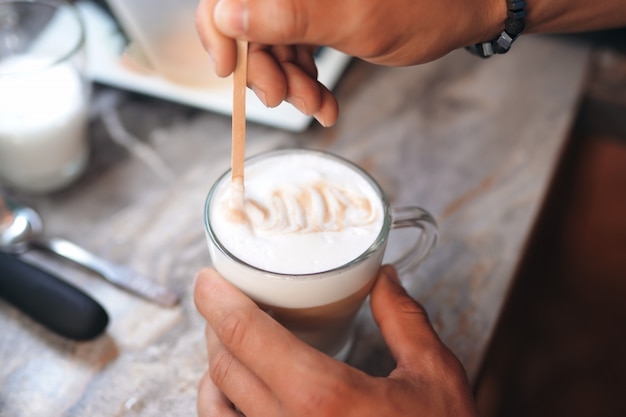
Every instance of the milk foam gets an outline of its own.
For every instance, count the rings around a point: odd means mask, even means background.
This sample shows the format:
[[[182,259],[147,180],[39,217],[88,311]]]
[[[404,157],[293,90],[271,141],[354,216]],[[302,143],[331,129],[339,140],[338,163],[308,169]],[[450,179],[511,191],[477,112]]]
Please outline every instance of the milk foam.
[[[288,274],[306,274],[330,270],[348,263],[363,254],[374,242],[380,233],[384,218],[384,210],[378,194],[369,182],[358,172],[348,165],[313,153],[294,153],[271,156],[245,166],[245,205],[242,213],[240,204],[232,205],[230,179],[226,177],[217,191],[210,208],[211,223],[214,233],[225,248],[241,260],[258,268],[273,272]]]

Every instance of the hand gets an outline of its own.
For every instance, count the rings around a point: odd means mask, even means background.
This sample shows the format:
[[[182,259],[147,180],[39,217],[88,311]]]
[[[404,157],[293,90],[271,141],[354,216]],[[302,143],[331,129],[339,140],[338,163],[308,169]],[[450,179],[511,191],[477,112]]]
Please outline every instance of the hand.
[[[396,66],[421,63],[433,60],[457,48],[495,37],[503,28],[506,15],[506,2],[502,0],[484,0],[460,3],[452,0],[427,1],[423,0],[201,0],[196,13],[196,25],[201,39],[215,65],[216,74],[223,77],[233,72],[236,60],[235,38],[246,39],[250,42],[248,79],[249,85],[265,105],[273,107],[285,99],[305,114],[313,115],[323,125],[328,126],[334,123],[338,114],[337,102],[331,92],[317,81],[317,71],[312,57],[317,45],[325,45],[374,63]]]
[[[397,363],[396,369],[386,378],[373,377],[323,354],[302,342],[257,307],[252,301],[210,269],[204,269],[198,274],[194,293],[196,306],[207,321],[206,329],[209,369],[200,383],[198,394],[198,411],[200,417],[213,416],[232,417],[244,415],[248,417],[308,417],[354,416],[362,417],[399,416],[474,417],[477,413],[466,376],[460,362],[441,342],[430,324],[423,308],[411,299],[400,285],[394,267],[383,266],[371,294],[371,306],[374,317]]]

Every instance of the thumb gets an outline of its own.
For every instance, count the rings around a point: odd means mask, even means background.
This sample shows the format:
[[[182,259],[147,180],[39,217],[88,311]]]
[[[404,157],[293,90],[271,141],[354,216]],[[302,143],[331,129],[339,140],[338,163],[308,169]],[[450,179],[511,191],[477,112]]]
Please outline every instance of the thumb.
[[[411,298],[402,286],[394,267],[386,264],[382,268],[372,291],[370,301],[372,313],[384,339],[399,367],[415,360],[416,352],[422,352],[429,351],[442,344],[430,323],[425,309],[417,302]]]
[[[219,31],[228,37],[237,38],[243,38],[253,42],[276,45],[285,44],[296,44],[307,43],[320,45],[325,44],[325,33],[332,30],[331,22],[324,24],[332,14],[328,13],[329,7],[337,9],[332,0],[305,1],[287,0],[219,0],[215,6],[214,13],[214,22]],[[317,33],[311,33],[306,30],[311,27],[315,27]],[[319,16],[321,10],[326,10],[325,16]],[[315,25],[310,24],[315,21]]]

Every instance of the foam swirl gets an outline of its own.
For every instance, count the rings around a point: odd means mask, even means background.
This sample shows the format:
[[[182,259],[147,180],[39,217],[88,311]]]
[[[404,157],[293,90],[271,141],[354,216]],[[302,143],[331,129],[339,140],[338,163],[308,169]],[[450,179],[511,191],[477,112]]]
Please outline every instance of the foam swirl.
[[[250,198],[246,198],[242,210],[241,205],[230,205],[228,219],[234,223],[247,223],[257,233],[272,234],[331,232],[339,232],[352,227],[361,227],[374,223],[378,215],[376,208],[366,196],[354,190],[344,188],[322,181],[318,181],[307,185],[285,185],[275,188],[270,194],[265,202]]]

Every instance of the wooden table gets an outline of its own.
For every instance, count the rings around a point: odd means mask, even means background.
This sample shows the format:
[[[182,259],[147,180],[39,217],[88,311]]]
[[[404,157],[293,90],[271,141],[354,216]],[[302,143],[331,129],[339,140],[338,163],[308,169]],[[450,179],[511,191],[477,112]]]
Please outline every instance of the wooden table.
[[[424,304],[442,338],[460,358],[474,381],[567,137],[584,83],[590,47],[564,38],[524,36],[508,55],[482,61],[460,50],[428,65],[391,69],[353,61],[336,90],[342,108],[339,123],[329,130],[316,126],[299,135],[257,125],[248,126],[248,154],[285,146],[302,146],[333,151],[362,165],[383,185],[393,205],[421,204],[438,218],[441,235],[438,247],[420,268],[401,277],[412,295]],[[182,303],[176,309],[161,308],[120,291],[87,271],[41,254],[27,254],[28,259],[52,270],[89,292],[107,308],[111,321],[106,334],[92,341],[77,343],[55,336],[0,299],[0,416],[195,416],[196,384],[207,366],[202,321],[191,300],[194,272],[210,263],[203,230],[203,202],[210,185],[229,165],[230,119],[175,104],[98,87],[93,102],[94,113],[110,114],[111,103],[115,101],[122,124],[140,140],[122,145],[112,142],[99,117],[90,126],[93,154],[87,174],[71,188],[53,195],[36,197],[18,196],[41,211],[49,235],[61,235],[111,260],[125,264],[182,293]],[[382,375],[394,366],[366,309],[359,320],[358,344],[349,362],[373,374]],[[390,256],[402,246],[403,236],[392,236]]]

